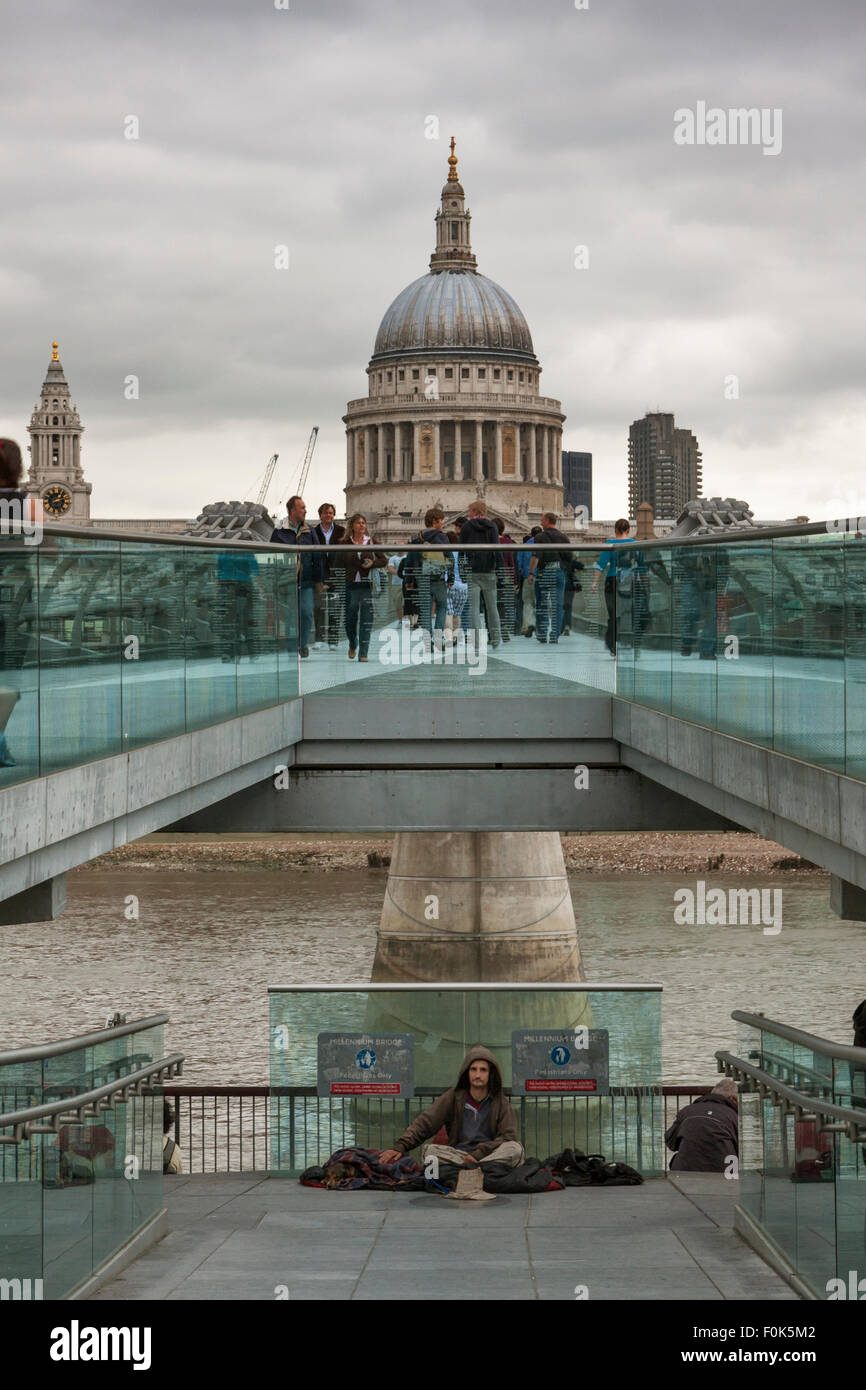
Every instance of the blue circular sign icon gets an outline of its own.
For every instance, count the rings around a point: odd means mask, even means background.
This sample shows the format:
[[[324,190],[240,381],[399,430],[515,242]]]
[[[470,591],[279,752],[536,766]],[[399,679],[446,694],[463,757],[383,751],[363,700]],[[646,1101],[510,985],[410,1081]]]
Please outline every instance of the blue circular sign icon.
[[[567,1064],[569,1062],[571,1054],[569,1048],[564,1045],[558,1045],[551,1050],[550,1056],[553,1063],[560,1066]]]
[[[356,1062],[360,1069],[365,1070],[369,1070],[375,1065],[376,1059],[376,1053],[370,1048],[363,1048],[356,1055]]]

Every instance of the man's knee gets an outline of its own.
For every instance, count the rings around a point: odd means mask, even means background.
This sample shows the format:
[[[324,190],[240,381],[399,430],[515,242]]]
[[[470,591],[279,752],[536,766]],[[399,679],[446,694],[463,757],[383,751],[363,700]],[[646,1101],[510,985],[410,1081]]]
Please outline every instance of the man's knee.
[[[421,1164],[426,1168],[441,1162],[462,1165],[466,1159],[465,1153],[451,1146],[429,1142],[423,1145],[421,1152]]]
[[[479,1161],[483,1164],[495,1162],[508,1164],[511,1168],[521,1164],[525,1158],[525,1152],[523,1146],[518,1141],[504,1141],[493,1151]]]

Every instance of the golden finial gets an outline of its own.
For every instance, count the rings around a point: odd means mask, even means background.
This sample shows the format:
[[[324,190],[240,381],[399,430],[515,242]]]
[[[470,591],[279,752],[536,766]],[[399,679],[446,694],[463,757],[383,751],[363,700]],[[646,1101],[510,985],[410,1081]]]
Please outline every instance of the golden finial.
[[[454,152],[455,148],[455,139],[452,135],[450,145],[451,153],[448,159],[449,168],[448,181],[458,181],[457,168],[457,158]]]
[[[55,339],[52,344],[52,361],[58,361],[58,343]]]

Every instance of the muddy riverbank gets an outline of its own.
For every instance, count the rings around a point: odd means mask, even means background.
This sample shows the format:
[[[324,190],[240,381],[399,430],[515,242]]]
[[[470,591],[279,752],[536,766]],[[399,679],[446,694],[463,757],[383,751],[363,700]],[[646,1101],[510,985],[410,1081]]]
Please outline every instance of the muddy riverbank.
[[[113,868],[230,871],[284,870],[304,873],[333,869],[388,869],[392,839],[391,835],[361,837],[302,835],[211,836],[155,834],[120,848],[75,870],[75,874],[87,874]],[[707,873],[767,874],[782,871],[813,877],[824,872],[781,846],[747,833],[591,833],[562,836],[567,870],[588,873]]]

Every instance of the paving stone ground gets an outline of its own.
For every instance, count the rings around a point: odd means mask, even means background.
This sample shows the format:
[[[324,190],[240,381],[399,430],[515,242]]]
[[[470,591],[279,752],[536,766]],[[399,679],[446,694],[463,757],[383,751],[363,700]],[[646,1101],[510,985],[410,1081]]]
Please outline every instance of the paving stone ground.
[[[513,1300],[574,1300],[581,1285],[592,1300],[796,1300],[797,1296],[732,1229],[737,1186],[720,1175],[688,1174],[650,1180],[636,1188],[579,1188],[527,1197],[501,1196],[490,1202],[459,1202],[425,1194],[338,1192],[303,1188],[295,1180],[239,1175],[178,1177],[164,1182],[171,1233],[91,1297],[96,1300],[274,1300],[278,1292],[292,1300],[440,1300],[465,1297]]]

